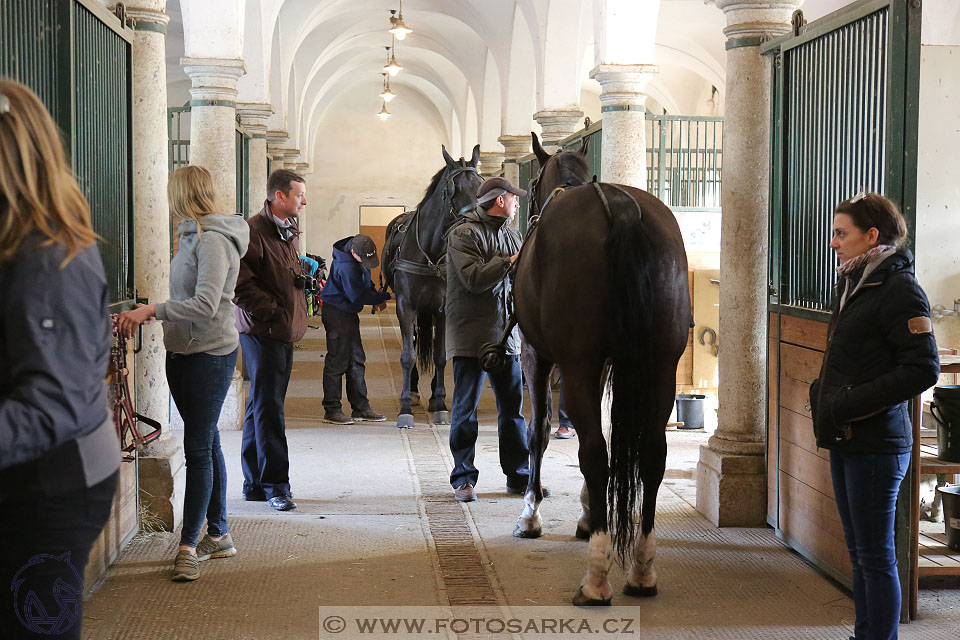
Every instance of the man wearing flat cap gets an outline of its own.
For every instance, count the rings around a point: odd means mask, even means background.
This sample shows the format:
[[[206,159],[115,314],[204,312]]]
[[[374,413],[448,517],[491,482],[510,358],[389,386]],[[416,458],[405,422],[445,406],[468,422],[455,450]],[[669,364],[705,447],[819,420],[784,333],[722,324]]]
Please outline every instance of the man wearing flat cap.
[[[375,422],[384,422],[385,416],[374,411],[369,403],[365,381],[365,353],[362,345],[358,315],[365,305],[372,305],[382,311],[392,296],[389,292],[377,292],[370,277],[370,270],[379,265],[375,243],[368,235],[355,235],[343,239],[333,244],[333,261],[326,284],[321,294],[322,305],[321,316],[326,334],[327,353],[325,357],[323,376],[323,405],[325,422],[337,424],[352,424],[355,420]],[[342,410],[342,379],[345,373],[347,398],[353,408],[350,418]]]
[[[453,362],[454,387],[450,437],[450,446],[455,465],[450,477],[456,501],[474,501],[479,472],[474,465],[476,443],[478,435],[477,406],[486,374],[480,366],[479,353],[482,344],[499,341],[506,325],[511,284],[508,275],[521,245],[520,233],[509,225],[519,209],[518,196],[527,194],[504,178],[494,177],[483,182],[479,189],[477,208],[461,216],[461,222],[450,232],[447,249],[446,310],[446,354]],[[514,328],[507,343],[508,366],[500,372],[488,374],[497,400],[500,461],[509,493],[522,494],[527,486],[529,471],[525,421],[521,413],[522,391],[519,332]]]

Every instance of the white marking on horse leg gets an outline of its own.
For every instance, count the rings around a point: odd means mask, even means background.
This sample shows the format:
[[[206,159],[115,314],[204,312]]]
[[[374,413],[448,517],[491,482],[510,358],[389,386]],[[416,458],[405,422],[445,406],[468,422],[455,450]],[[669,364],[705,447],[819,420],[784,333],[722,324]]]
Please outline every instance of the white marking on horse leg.
[[[648,536],[640,536],[635,543],[633,563],[627,578],[628,584],[634,587],[648,588],[656,586],[657,582],[656,570],[653,566],[656,548],[656,535],[654,528]]]
[[[588,562],[587,571],[581,583],[581,588],[583,595],[592,600],[610,600],[612,596],[612,588],[608,579],[609,572],[612,562],[612,547],[610,534],[606,531],[594,533],[590,538],[588,545]]]
[[[530,533],[536,532],[540,532],[542,528],[542,518],[539,513],[539,504],[536,502],[534,493],[528,489],[524,496],[525,507],[517,522],[517,528],[522,531]]]
[[[590,520],[589,497],[586,481],[584,481],[580,494],[581,510],[577,525],[577,530],[588,532],[590,531]]]

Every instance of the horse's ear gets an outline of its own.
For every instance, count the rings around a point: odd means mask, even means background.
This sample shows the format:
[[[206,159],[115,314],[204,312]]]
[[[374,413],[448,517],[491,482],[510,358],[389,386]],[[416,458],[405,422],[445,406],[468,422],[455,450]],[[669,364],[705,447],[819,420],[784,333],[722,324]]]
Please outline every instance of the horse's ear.
[[[480,145],[478,144],[473,148],[472,157],[470,163],[475,169],[478,165],[480,157]]]
[[[454,167],[456,163],[454,159],[450,156],[446,149],[444,145],[442,145],[442,151],[443,157],[446,163],[447,167]]]
[[[531,132],[533,149],[541,167],[545,166],[546,162],[549,160],[550,154],[545,151],[541,145],[537,133]]]
[[[582,143],[578,153],[583,156],[586,157],[589,145],[589,139],[586,135],[582,139]]]

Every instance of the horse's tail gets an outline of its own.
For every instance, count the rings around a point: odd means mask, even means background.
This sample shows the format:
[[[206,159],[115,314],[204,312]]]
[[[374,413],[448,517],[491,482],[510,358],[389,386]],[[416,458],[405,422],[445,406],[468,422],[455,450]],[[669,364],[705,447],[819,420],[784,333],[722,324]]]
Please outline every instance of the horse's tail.
[[[605,246],[614,297],[612,320],[612,361],[611,452],[608,491],[609,519],[615,547],[622,563],[631,552],[636,538],[636,520],[645,434],[665,426],[656,423],[656,391],[651,346],[656,339],[653,326],[654,312],[653,307],[654,245],[638,204],[624,192],[607,188],[604,192],[610,204],[611,230]]]
[[[418,369],[421,374],[427,374],[433,367],[434,359],[433,352],[436,341],[435,331],[441,329],[435,321],[433,313],[428,311],[418,313],[416,323],[416,346]]]

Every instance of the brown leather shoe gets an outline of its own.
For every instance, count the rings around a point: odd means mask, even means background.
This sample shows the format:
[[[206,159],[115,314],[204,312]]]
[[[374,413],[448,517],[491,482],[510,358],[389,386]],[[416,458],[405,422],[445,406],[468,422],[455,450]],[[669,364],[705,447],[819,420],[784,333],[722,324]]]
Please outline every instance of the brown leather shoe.
[[[386,420],[385,415],[376,412],[371,408],[361,411],[353,410],[351,418],[355,420],[370,422],[382,422]]]
[[[354,424],[354,420],[346,415],[341,411],[333,413],[326,412],[323,418],[323,422],[327,423],[345,425]]]
[[[476,495],[473,484],[465,483],[455,489],[454,494],[455,500],[462,502],[470,502],[476,500]]]

